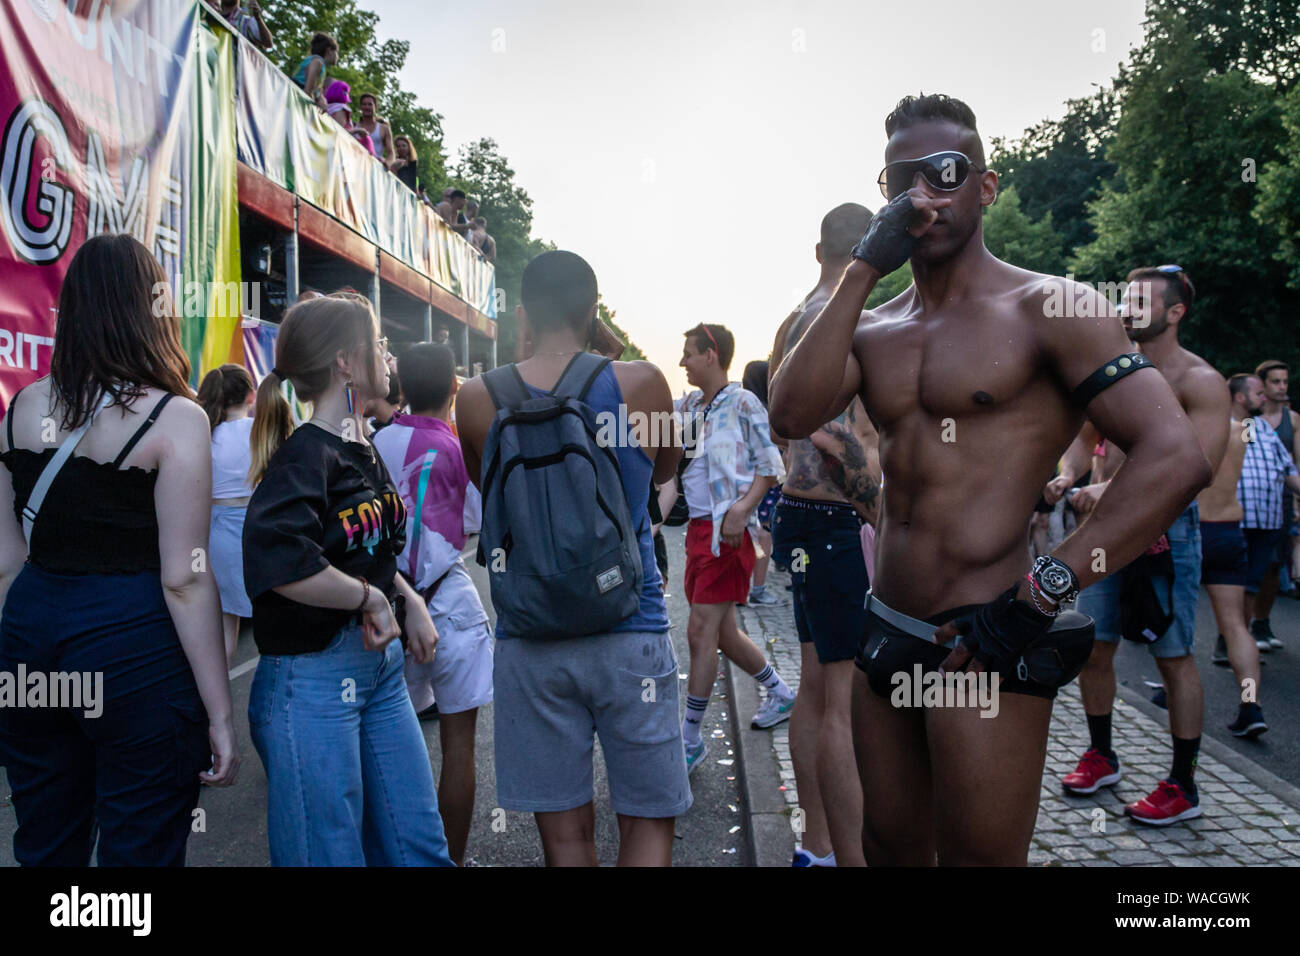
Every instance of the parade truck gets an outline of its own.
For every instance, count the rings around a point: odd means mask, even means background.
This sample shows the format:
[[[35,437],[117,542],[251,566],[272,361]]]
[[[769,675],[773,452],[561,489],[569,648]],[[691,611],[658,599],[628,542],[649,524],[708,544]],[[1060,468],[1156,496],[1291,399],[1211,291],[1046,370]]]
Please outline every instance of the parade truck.
[[[303,291],[351,288],[369,297],[391,342],[401,344],[432,339],[433,328],[446,326],[458,363],[467,374],[496,365],[496,293],[493,266],[311,100],[258,49],[231,29],[217,10],[197,0],[0,0],[0,402],[49,370],[61,280],[80,243],[99,233],[130,233],[152,250],[164,269],[195,384],[207,370],[229,361],[246,365],[258,380],[271,369],[278,322]]]

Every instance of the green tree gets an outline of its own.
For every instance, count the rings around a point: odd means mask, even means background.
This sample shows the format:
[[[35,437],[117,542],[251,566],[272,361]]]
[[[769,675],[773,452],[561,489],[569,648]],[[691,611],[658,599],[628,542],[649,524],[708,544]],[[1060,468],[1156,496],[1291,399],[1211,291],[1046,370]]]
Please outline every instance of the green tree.
[[[1254,210],[1255,219],[1264,228],[1274,232],[1279,239],[1273,256],[1288,270],[1288,284],[1292,289],[1300,290],[1300,86],[1294,86],[1286,98],[1281,119],[1288,136],[1280,151],[1278,160],[1265,166],[1259,173],[1259,199]]]
[[[329,33],[339,44],[339,63],[329,69],[328,78],[349,82],[354,110],[359,111],[358,99],[363,92],[374,92],[379,98],[379,115],[388,120],[395,136],[401,133],[410,137],[417,150],[419,179],[425,185],[446,180],[441,114],[418,104],[414,94],[402,88],[398,78],[409,53],[409,41],[392,39],[379,43],[376,33],[380,18],[374,12],[358,7],[356,0],[302,0],[292,3],[271,1],[263,15],[277,42],[268,55],[291,77],[310,52],[310,37],[317,31]]]
[[[914,280],[909,262],[904,266],[887,275],[882,277],[874,288],[865,305],[866,309],[874,309],[891,300],[910,286]]]
[[[1276,159],[1283,132],[1275,87],[1240,71],[1215,72],[1201,45],[1175,13],[1151,5],[1148,11],[1156,22],[1145,45],[1134,52],[1121,87],[1121,114],[1107,155],[1118,167],[1089,208],[1096,239],[1074,252],[1071,270],[1087,281],[1120,281],[1133,266],[1178,263],[1187,270],[1197,288],[1197,301],[1184,326],[1184,342],[1225,372],[1254,366],[1264,352],[1292,361],[1299,357],[1292,323],[1297,304],[1295,294],[1285,289],[1286,270],[1273,255],[1282,243],[1271,219],[1261,222],[1251,217],[1260,189],[1242,172],[1245,158],[1261,166]]]
[[[1245,73],[1272,86],[1277,93],[1284,93],[1293,87],[1300,72],[1300,0],[1243,0],[1236,2],[1221,0],[1180,0],[1176,4],[1147,0],[1147,43],[1159,45],[1176,37],[1191,38],[1201,52],[1205,63],[1216,74]]]
[[[446,184],[457,186],[480,202],[480,215],[486,218],[488,231],[496,243],[495,278],[499,301],[505,306],[498,313],[498,355],[504,362],[514,355],[517,336],[514,308],[520,302],[519,285],[524,267],[535,256],[554,247],[550,244],[531,237],[532,201],[527,192],[516,183],[514,171],[494,140],[483,138],[461,147],[451,178]]]
[[[1065,114],[1061,119],[1047,120],[1027,130],[1021,138],[1010,143],[1000,138],[993,138],[990,166],[998,172],[1002,189],[1014,188],[1025,214],[1035,222],[1049,215],[1061,238],[1063,255],[1096,237],[1085,208],[1115,171],[1115,164],[1106,159],[1106,148],[1113,135],[1118,115],[1116,94],[1107,88],[1090,97],[1067,101]]]
[[[983,233],[986,246],[997,257],[1016,266],[1048,274],[1059,275],[1065,271],[1064,240],[1053,226],[1053,218],[1050,212],[1039,222],[1035,222],[1023,211],[1017,191],[1013,186],[1000,191],[995,203],[984,211]]]
[[[598,302],[598,318],[607,324],[610,328],[623,343],[625,347],[623,353],[618,357],[623,361],[646,360],[646,354],[632,342],[626,332],[614,322],[616,312],[608,308],[604,302]]]

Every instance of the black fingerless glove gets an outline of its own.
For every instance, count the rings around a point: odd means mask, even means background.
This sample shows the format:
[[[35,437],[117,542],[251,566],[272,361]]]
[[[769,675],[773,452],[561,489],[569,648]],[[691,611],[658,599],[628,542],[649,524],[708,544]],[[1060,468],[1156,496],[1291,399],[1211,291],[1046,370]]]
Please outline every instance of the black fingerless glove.
[[[1027,602],[1016,600],[1015,595],[1019,587],[1018,582],[999,597],[977,609],[970,623],[969,629],[962,637],[962,642],[983,665],[985,669],[1006,677],[1016,676],[1018,664],[1027,646],[1051,629],[1054,619],[1040,612]]]
[[[866,233],[853,250],[852,255],[872,266],[882,277],[901,267],[909,259],[917,239],[907,230],[915,213],[911,197],[905,192],[897,196],[874,214]]]

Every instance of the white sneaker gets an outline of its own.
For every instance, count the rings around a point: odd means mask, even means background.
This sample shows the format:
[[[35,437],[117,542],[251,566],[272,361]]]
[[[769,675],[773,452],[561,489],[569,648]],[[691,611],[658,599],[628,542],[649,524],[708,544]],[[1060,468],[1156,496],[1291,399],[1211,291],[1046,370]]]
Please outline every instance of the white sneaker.
[[[789,605],[789,600],[781,598],[765,588],[762,592],[751,589],[747,602],[748,606],[759,607],[783,607]]]
[[[756,729],[767,729],[790,719],[795,699],[794,697],[782,697],[770,691],[751,721],[751,728]]]

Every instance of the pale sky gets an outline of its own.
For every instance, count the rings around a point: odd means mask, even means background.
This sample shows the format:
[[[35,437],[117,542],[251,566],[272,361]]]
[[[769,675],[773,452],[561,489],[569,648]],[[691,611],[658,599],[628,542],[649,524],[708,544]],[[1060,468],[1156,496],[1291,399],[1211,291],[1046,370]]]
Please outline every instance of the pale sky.
[[[1142,0],[930,0],[926,3],[829,0],[802,3],[724,0],[503,0],[430,4],[425,0],[364,0],[380,17],[379,36],[406,38],[412,45],[401,83],[442,116],[450,165],[460,145],[485,136],[495,139],[534,203],[533,234],[580,254],[593,265],[603,297],[629,335],[665,373],[676,395],[687,386],[679,367],[683,331],[700,321],[721,322],[737,336],[732,378],[739,379],[746,361],[767,357],[777,325],[818,279],[814,250],[822,215],[849,200],[876,209],[883,202],[875,181],[883,161],[884,117],[905,93],[942,92],[962,98],[974,109],[986,144],[1063,113],[1063,102],[1108,83],[1141,36]]]

